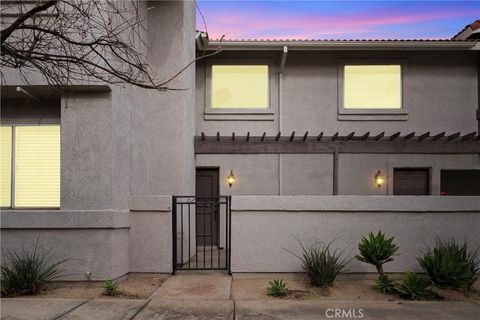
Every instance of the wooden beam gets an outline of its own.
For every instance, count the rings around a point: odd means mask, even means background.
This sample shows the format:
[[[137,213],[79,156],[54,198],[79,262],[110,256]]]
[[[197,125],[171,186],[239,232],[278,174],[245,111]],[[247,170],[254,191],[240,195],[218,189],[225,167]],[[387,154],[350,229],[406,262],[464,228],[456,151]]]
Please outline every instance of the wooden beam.
[[[333,164],[333,195],[338,195],[338,191],[339,169],[338,161],[339,163],[339,154],[336,149],[333,155],[334,159]]]
[[[292,141],[293,141],[295,135],[295,131],[293,131],[291,135],[289,140]]]
[[[415,136],[415,132],[412,132],[410,133],[405,136],[404,135],[404,140],[409,140]]]
[[[321,140],[323,136],[323,132],[321,132],[317,137],[317,141],[320,141]]]
[[[463,136],[462,137],[462,141],[464,141],[472,139],[474,136],[475,138],[476,132],[472,132]]]
[[[447,137],[447,141],[450,141],[455,139],[459,137],[460,136],[460,132],[458,132],[453,134],[452,134]]]
[[[264,141],[266,134],[266,132],[264,132],[261,139],[262,143]]]
[[[308,131],[306,131],[303,137],[303,141],[307,141],[306,140],[308,136]]]
[[[350,140],[353,136],[354,136],[355,132],[352,132],[343,139],[346,141]]]
[[[361,139],[359,140],[363,141],[367,139],[369,137],[370,133],[371,132],[367,132],[359,138]]]
[[[331,138],[332,141],[335,141],[337,138],[339,134],[337,131]]]
[[[433,141],[428,139],[421,142],[415,140],[407,140],[399,139],[394,141],[367,139],[363,141],[353,139],[346,141],[338,139],[334,141],[330,138],[319,141],[311,140],[307,139],[306,141],[296,140],[291,141],[288,139],[276,141],[273,136],[270,140],[267,136],[263,143],[258,139],[249,141],[239,137],[234,142],[230,139],[222,139],[218,142],[215,138],[202,140],[201,137],[195,137],[195,152],[198,154],[268,154],[291,153],[332,154],[336,151],[340,153],[369,154],[394,154],[398,153],[417,154],[480,154],[480,143],[475,139],[471,139],[463,141],[459,139],[451,141],[445,139]]]
[[[281,132],[279,131],[276,136],[275,140],[278,141],[279,141],[279,140],[281,136]]]
[[[381,132],[381,133],[374,137],[374,140],[378,141],[379,140],[384,137],[385,133],[386,132]]]
[[[390,140],[392,141],[399,137],[401,133],[402,132],[398,132],[396,133],[391,136],[390,135]]]
[[[439,140],[440,139],[444,137],[445,136],[445,132],[442,132],[434,136],[433,137],[433,141]]]
[[[422,141],[430,136],[430,132],[427,132],[419,136],[418,141]]]

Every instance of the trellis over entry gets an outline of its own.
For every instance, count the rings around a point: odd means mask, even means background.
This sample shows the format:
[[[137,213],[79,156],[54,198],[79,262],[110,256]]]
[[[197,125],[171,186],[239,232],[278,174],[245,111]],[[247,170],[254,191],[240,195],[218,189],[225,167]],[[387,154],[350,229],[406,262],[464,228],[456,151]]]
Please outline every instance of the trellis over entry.
[[[306,153],[321,154],[333,154],[334,158],[333,169],[334,173],[333,182],[333,194],[338,194],[338,154],[343,153],[372,154],[474,154],[480,154],[480,136],[475,132],[464,134],[459,132],[447,135],[443,132],[435,134],[428,132],[417,135],[413,132],[403,135],[399,131],[387,137],[384,132],[373,135],[369,132],[359,135],[352,132],[347,135],[341,135],[337,132],[331,136],[325,136],[322,132],[310,136],[308,131],[298,136],[297,137],[295,131],[284,137],[279,131],[275,136],[266,136],[266,132],[259,136],[252,136],[249,131],[245,136],[240,136],[234,132],[230,135],[222,135],[218,132],[213,136],[207,136],[202,132],[200,136],[195,137],[194,144],[195,154],[282,154]]]

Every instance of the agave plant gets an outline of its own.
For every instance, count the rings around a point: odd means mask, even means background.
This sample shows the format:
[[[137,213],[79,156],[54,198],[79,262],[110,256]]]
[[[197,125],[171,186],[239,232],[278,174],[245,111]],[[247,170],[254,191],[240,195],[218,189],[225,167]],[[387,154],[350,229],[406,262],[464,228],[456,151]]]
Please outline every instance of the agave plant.
[[[469,250],[466,243],[461,244],[452,239],[447,240],[437,239],[434,247],[426,250],[423,257],[417,258],[417,260],[424,271],[428,273],[432,282],[441,287],[464,289],[469,290],[478,279],[480,275],[480,256],[479,249]]]
[[[384,276],[383,264],[394,260],[394,256],[398,250],[398,246],[393,243],[394,237],[388,238],[388,240],[380,230],[376,235],[370,231],[368,238],[362,237],[358,247],[360,255],[355,256],[359,261],[374,265],[376,268],[380,276]]]
[[[374,287],[378,290],[383,293],[390,293],[395,291],[395,289],[396,283],[387,276],[388,275],[382,275],[384,276],[379,276],[379,277],[375,282],[375,283]]]
[[[272,296],[279,297],[283,297],[287,295],[288,293],[288,289],[286,284],[287,283],[282,280],[284,279],[273,279],[275,280],[269,282],[270,287],[267,287],[267,294]]]
[[[429,289],[432,284],[430,280],[423,278],[417,277],[416,273],[410,272],[406,272],[404,279],[400,283],[395,286],[395,290],[399,293],[400,297],[411,300],[426,300],[430,299],[434,297],[434,293]]]

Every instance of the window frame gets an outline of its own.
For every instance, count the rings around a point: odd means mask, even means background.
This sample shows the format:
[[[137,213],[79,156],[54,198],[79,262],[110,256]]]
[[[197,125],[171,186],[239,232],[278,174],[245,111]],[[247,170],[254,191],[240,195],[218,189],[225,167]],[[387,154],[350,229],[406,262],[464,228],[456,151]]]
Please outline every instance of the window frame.
[[[204,120],[256,120],[273,121],[275,113],[278,108],[278,85],[276,76],[277,72],[276,60],[273,58],[220,58],[216,59],[209,59],[205,64],[205,99]],[[212,95],[211,91],[212,87],[212,65],[243,65],[247,66],[256,65],[268,65],[268,78],[269,82],[268,89],[268,108],[217,108],[213,109],[211,106],[212,100]]]
[[[337,93],[338,101],[338,120],[366,121],[371,120],[393,120],[404,121],[408,120],[408,111],[405,96],[405,77],[407,73],[407,64],[405,59],[340,59],[338,62]],[[344,108],[344,89],[345,67],[349,65],[365,65],[369,66],[400,65],[401,74],[400,75],[401,109],[396,109],[367,108],[359,109],[348,109]]]
[[[3,126],[7,126],[12,128],[11,159],[11,174],[10,193],[10,206],[1,206],[0,209],[3,210],[16,210],[20,211],[25,210],[60,210],[61,206],[61,187],[60,190],[60,206],[44,207],[15,207],[15,163],[16,133],[15,127],[48,126],[58,126],[60,129],[60,184],[61,182],[61,158],[62,160],[61,151],[61,145],[62,147],[61,138],[61,123],[3,123],[3,121],[0,125]]]

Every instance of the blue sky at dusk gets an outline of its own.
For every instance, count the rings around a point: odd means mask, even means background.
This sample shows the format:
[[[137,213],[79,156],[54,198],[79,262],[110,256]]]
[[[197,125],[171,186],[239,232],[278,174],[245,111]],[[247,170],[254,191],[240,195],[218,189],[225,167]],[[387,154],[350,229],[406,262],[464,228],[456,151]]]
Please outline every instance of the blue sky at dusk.
[[[205,19],[209,34],[211,39],[218,39],[224,34],[227,39],[449,39],[464,27],[480,17],[480,1],[279,1],[221,1],[197,0],[197,4]],[[197,29],[205,30],[204,23],[197,11]]]

